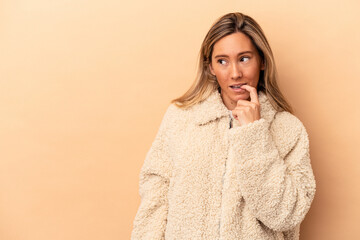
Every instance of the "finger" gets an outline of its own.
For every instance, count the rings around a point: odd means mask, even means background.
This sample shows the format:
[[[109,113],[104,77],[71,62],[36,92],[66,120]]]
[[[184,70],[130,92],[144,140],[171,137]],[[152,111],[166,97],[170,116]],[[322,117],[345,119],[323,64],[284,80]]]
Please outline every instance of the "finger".
[[[250,95],[250,98],[251,102],[258,104],[259,104],[259,101],[257,92],[256,88],[253,87],[248,85],[243,85],[240,87],[248,91],[249,91]]]
[[[232,110],[232,115],[237,121],[238,117],[238,114],[236,110]]]
[[[234,109],[232,111],[233,116],[236,117],[234,116],[238,117],[243,115],[251,109],[251,107],[246,106],[244,107],[237,107]]]
[[[247,100],[243,100],[241,99],[237,101],[237,106],[251,106],[255,104]]]

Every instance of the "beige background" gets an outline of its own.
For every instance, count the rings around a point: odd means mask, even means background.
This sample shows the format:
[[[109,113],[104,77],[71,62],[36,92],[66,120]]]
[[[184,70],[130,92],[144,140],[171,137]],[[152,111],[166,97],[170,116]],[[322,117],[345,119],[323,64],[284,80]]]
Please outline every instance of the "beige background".
[[[313,205],[302,226],[301,239],[360,239],[359,227],[360,219],[360,162],[360,125],[359,94],[360,44],[360,1],[234,1],[149,1],[29,0],[1,0],[0,5],[0,240],[129,239],[133,220],[139,205],[138,176],[145,156],[156,133],[165,110],[170,100],[182,94],[189,86],[195,77],[197,55],[203,38],[214,20],[227,12],[240,11],[254,17],[263,28],[273,49],[279,70],[280,86],[306,127],[310,137],[312,162],[317,182],[317,192]]]

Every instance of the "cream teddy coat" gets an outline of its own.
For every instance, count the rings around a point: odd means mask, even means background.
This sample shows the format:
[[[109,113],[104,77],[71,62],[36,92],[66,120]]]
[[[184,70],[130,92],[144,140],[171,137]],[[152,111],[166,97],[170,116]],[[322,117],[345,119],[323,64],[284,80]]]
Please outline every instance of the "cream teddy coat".
[[[155,139],[141,169],[139,191],[141,202],[133,223],[132,240],[190,240],[228,240],[243,239],[247,240],[278,239],[294,240],[299,238],[300,224],[309,209],[315,194],[315,181],[309,158],[309,144],[307,132],[300,120],[288,112],[276,112],[263,92],[259,92],[260,111],[261,119],[243,126],[234,120],[233,128],[229,128],[229,112],[223,103],[219,91],[214,91],[207,99],[185,110],[178,108],[172,104],[168,107]]]

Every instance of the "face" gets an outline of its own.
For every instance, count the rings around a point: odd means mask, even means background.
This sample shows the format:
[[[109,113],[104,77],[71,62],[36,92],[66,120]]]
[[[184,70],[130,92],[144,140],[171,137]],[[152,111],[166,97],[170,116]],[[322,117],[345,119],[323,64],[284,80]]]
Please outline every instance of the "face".
[[[249,37],[242,33],[238,32],[224,37],[214,44],[210,67],[211,73],[216,76],[218,82],[221,88],[221,96],[226,107],[231,110],[235,108],[238,100],[249,100],[250,96],[249,92],[240,88],[241,85],[246,84],[256,88],[259,80],[260,70],[264,70],[264,66],[257,50],[251,41]]]

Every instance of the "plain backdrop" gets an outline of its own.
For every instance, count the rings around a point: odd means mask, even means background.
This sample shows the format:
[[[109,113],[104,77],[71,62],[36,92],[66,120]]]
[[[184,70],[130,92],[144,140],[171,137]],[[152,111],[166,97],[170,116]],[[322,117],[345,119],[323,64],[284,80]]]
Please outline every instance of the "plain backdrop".
[[[300,1],[272,0],[244,1],[184,0],[180,1],[64,0],[59,1],[39,0],[0,0],[0,240],[28,240],[129,239],[133,221],[140,202],[138,191],[139,172],[169,102],[184,93],[195,78],[198,53],[204,36],[216,19],[229,12],[239,11],[254,17],[265,31],[277,61],[280,88],[295,110],[295,114],[304,124],[309,134],[311,159],[317,183],[317,192],[312,206],[301,227],[301,240],[360,239],[359,227],[360,219],[360,145],[359,73],[360,67],[360,2],[356,0],[334,1]]]

